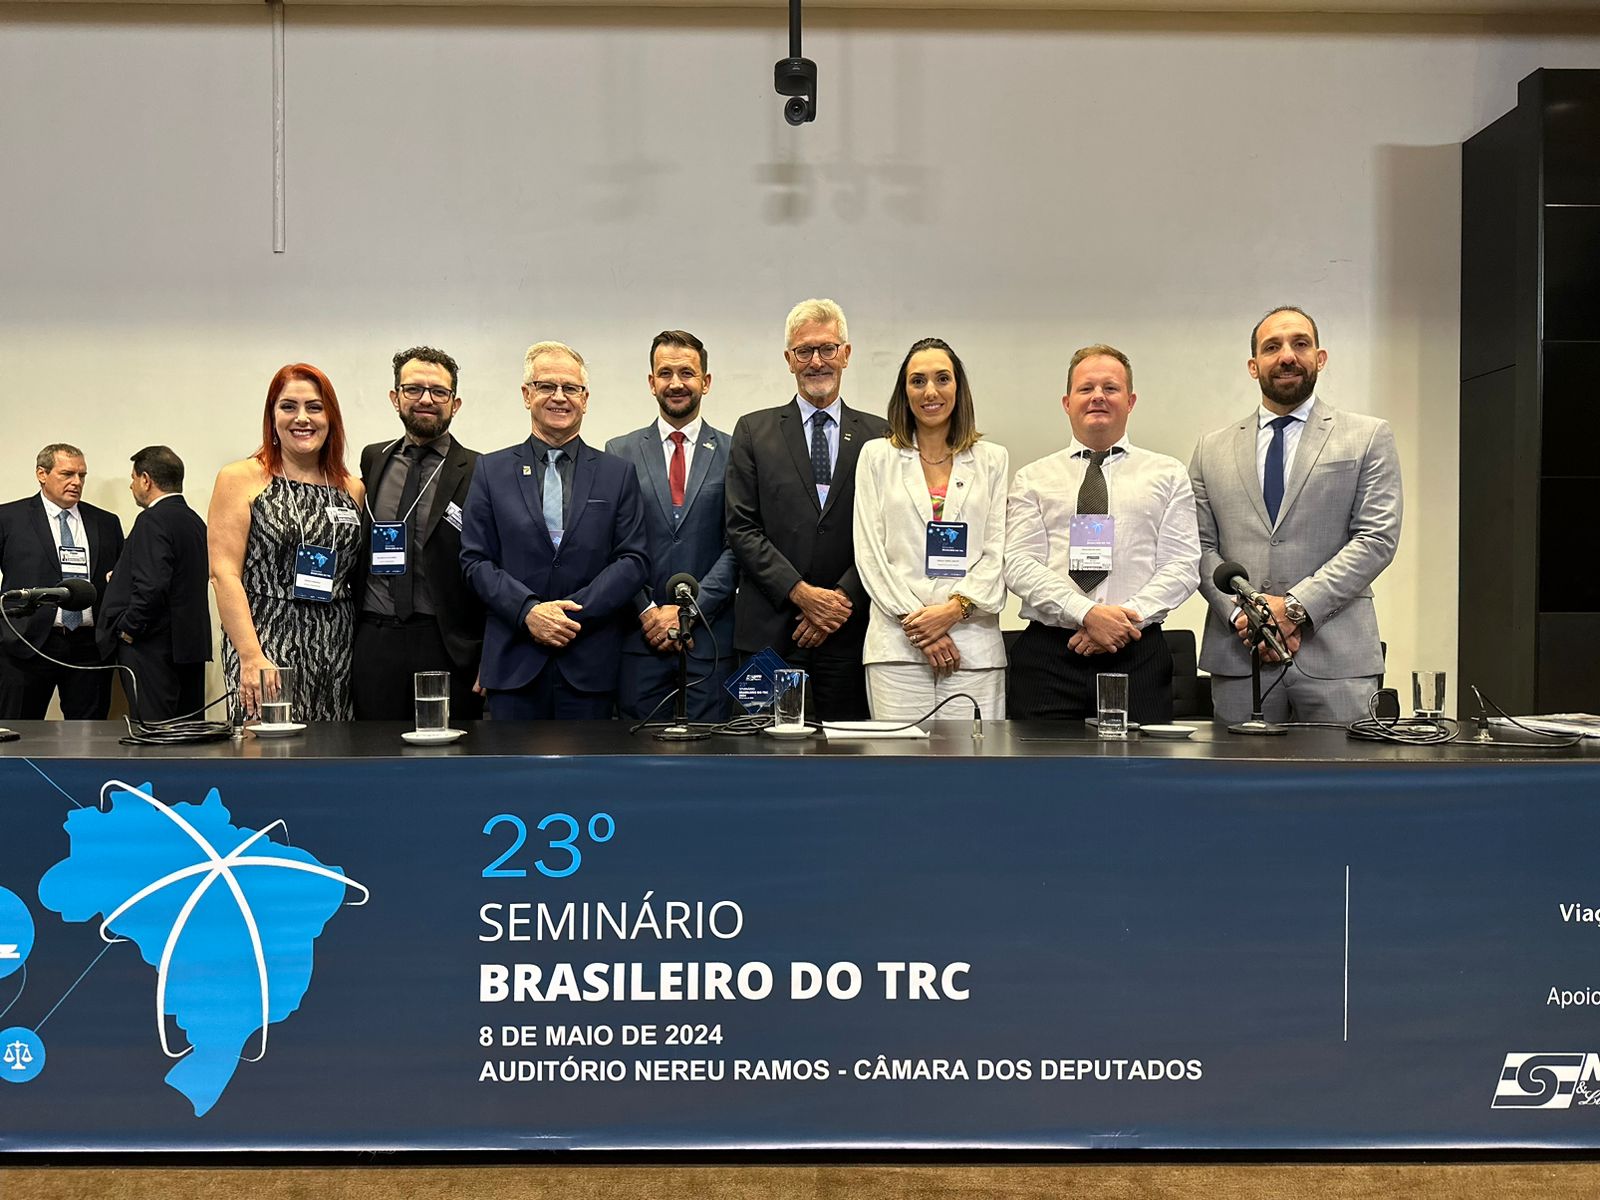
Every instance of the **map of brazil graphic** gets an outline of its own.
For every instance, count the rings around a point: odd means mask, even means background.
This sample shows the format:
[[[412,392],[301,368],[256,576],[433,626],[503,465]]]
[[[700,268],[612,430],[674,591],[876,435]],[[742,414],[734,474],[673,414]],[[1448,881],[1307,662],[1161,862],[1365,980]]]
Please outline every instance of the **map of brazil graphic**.
[[[216,1103],[241,1062],[259,1061],[266,1054],[271,1028],[296,1012],[312,980],[315,942],[340,906],[365,904],[368,890],[304,850],[270,838],[287,836],[281,820],[257,830],[236,826],[214,787],[201,803],[162,804],[150,788],[111,780],[102,790],[101,807],[77,809],[66,818],[69,855],[46,872],[39,885],[40,903],[72,922],[99,920],[101,937],[109,943],[131,941],[156,972],[152,1033],[176,1063],[165,1077],[203,1117]],[[173,1034],[168,1017],[182,1030],[182,1038]]]

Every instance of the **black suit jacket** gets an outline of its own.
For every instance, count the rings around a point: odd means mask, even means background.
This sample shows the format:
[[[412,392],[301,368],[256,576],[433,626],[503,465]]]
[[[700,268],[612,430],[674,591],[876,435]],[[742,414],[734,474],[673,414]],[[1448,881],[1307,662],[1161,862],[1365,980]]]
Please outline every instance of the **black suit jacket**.
[[[735,606],[735,643],[740,652],[755,652],[769,645],[780,650],[789,643],[800,610],[787,597],[796,582],[841,589],[853,602],[851,620],[822,643],[821,653],[859,656],[867,625],[869,600],[854,566],[853,517],[856,463],[863,445],[888,433],[884,419],[841,405],[838,454],[826,506],[818,503],[802,416],[793,399],[782,406],[741,416],[735,428],[725,485],[727,537],[741,568],[741,583]]]
[[[466,448],[451,434],[451,448],[433,486],[432,500],[419,529],[420,552],[423,556],[437,623],[448,654],[459,669],[477,671],[481,657],[486,609],[477,595],[465,582],[460,561],[461,539],[459,524],[480,452]],[[370,509],[385,465],[401,449],[403,441],[369,444],[361,453],[361,472]],[[364,541],[352,581],[358,612],[363,601],[370,562],[369,541]],[[370,538],[370,519],[363,514],[365,528]]]
[[[40,494],[0,505],[0,590],[53,586],[63,579],[60,561]],[[89,553],[89,577],[96,587],[96,619],[104,600],[108,577],[121,553],[124,539],[120,522],[114,514],[81,501],[76,507],[85,529]],[[47,604],[26,618],[12,618],[26,642],[38,648],[47,636],[55,619],[56,607]],[[33,657],[4,622],[0,620],[0,644],[18,661]]]
[[[211,620],[207,594],[209,575],[206,526],[181,495],[173,492],[137,516],[105,592],[96,627],[97,641],[103,654],[110,657],[124,631],[136,645],[157,649],[177,665],[212,661]]]

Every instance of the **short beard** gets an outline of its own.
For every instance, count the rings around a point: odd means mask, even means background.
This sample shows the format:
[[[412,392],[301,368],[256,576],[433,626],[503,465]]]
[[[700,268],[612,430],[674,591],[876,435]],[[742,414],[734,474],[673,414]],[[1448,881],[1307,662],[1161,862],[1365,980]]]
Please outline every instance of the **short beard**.
[[[698,413],[701,398],[692,394],[682,400],[664,395],[657,397],[658,406],[662,415],[669,420],[693,419]],[[682,412],[674,411],[673,406],[687,401],[688,407]]]
[[[1263,396],[1274,403],[1292,409],[1297,408],[1314,393],[1318,372],[1314,369],[1305,373],[1293,391],[1286,395],[1280,395],[1268,375],[1261,375],[1258,380]]]
[[[431,418],[419,418],[414,414],[401,414],[402,425],[412,438],[422,442],[434,440],[447,431],[451,422],[451,417],[440,412]],[[430,428],[425,422],[435,421],[439,423],[437,429]]]

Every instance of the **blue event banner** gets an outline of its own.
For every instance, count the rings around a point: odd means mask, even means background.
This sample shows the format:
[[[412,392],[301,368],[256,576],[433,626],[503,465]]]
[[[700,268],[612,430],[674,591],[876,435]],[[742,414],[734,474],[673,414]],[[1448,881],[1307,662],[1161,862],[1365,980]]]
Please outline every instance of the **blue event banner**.
[[[1600,767],[1576,763],[1499,767],[1230,763],[1172,759],[731,757],[441,758],[344,761],[0,761],[0,1151],[1080,1148],[1138,1149],[1600,1146],[1599,826],[1592,809]]]

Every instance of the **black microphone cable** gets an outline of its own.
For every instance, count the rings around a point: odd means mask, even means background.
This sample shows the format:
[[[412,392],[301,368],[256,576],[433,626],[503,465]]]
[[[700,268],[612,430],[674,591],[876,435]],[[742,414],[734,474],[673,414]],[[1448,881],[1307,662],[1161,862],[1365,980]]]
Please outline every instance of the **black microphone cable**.
[[[138,682],[135,672],[125,664],[111,663],[89,666],[64,662],[54,658],[26,640],[12,619],[12,613],[0,605],[0,612],[14,636],[40,657],[53,664],[68,669],[82,671],[122,671],[126,674],[130,712],[124,719],[128,729],[128,734],[118,740],[121,745],[168,745],[200,743],[225,739],[232,735],[229,723],[191,719],[228,700],[232,693],[227,693],[192,713],[161,721],[147,722],[137,720],[132,714],[138,711]]]
[[[720,650],[710,622],[695,602],[691,600],[690,606],[710,639],[712,650],[712,669],[695,679],[688,680],[685,685],[685,692],[706,682],[714,672],[714,665],[720,657]],[[629,728],[629,734],[633,735],[651,727],[651,721],[666,703],[677,696],[679,689],[674,686],[662,697],[644,718]],[[690,729],[707,730],[714,733],[726,732],[722,724],[705,722],[685,722],[685,727]],[[657,722],[658,727],[666,728],[676,722]],[[737,721],[743,718],[733,718]]]

